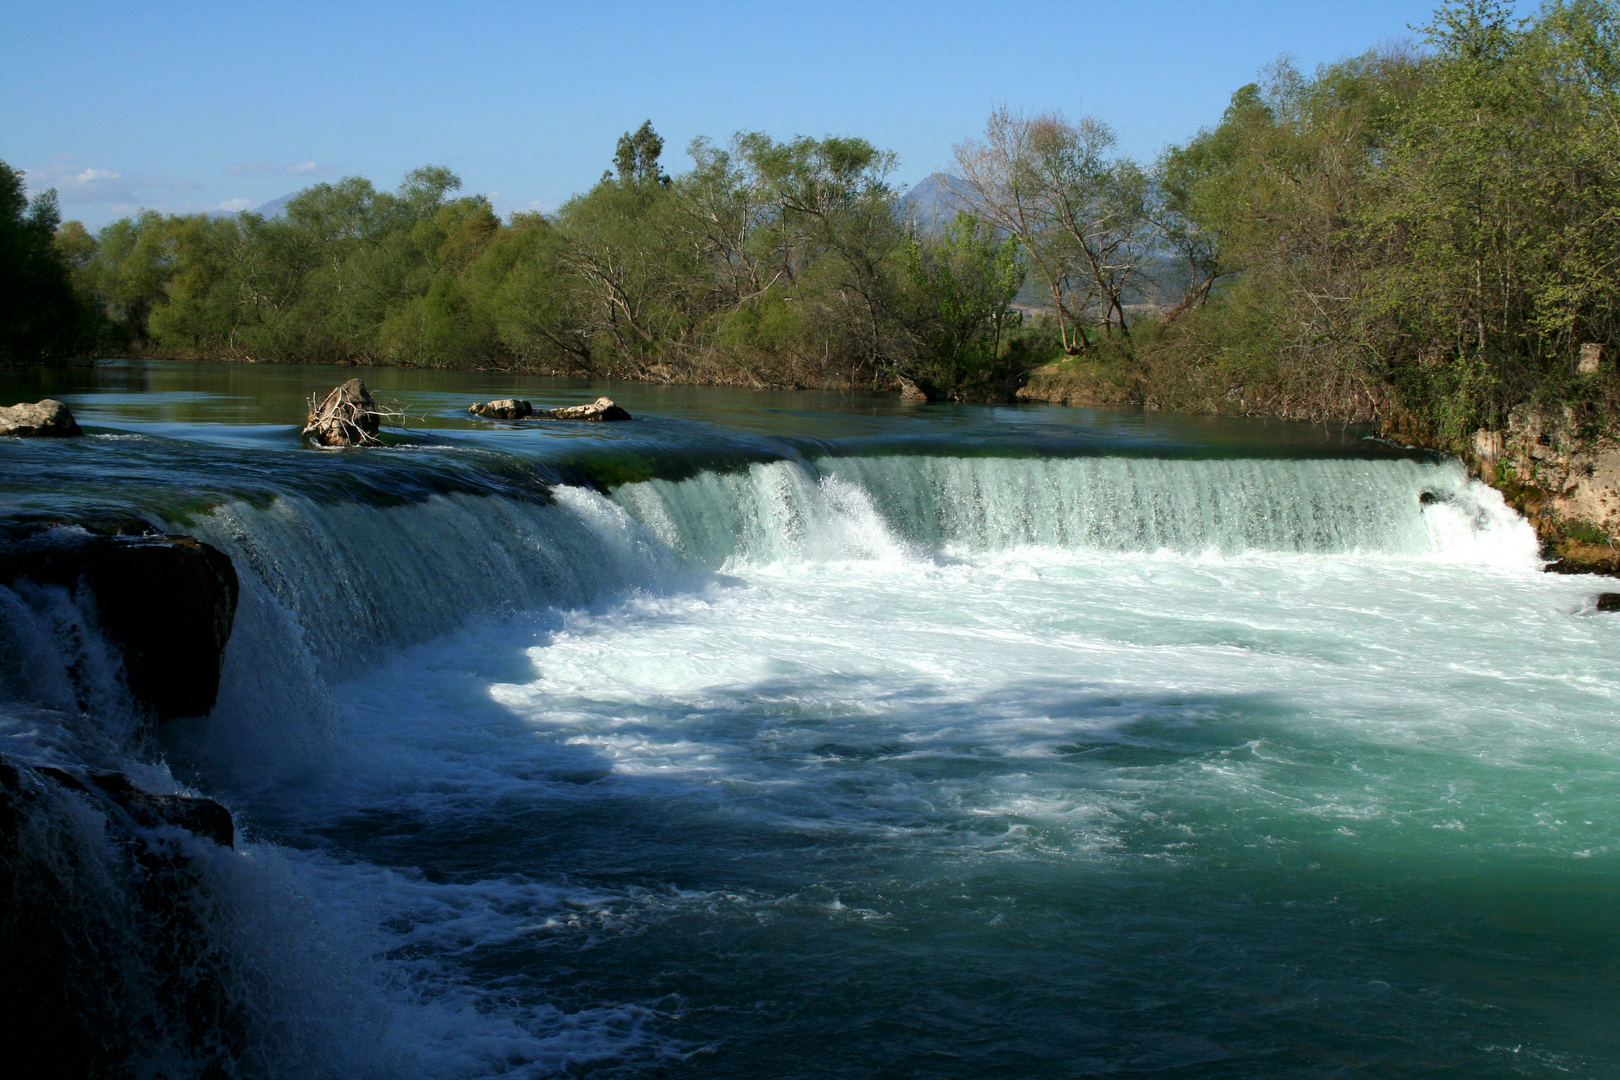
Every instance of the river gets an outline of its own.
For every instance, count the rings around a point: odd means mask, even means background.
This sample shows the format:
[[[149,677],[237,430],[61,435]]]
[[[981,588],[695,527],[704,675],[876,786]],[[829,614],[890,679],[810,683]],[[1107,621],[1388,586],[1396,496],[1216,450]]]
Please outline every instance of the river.
[[[1455,462],[1324,427],[1047,407],[917,406],[872,396],[601,384],[485,373],[360,372],[406,419],[379,450],[320,452],[298,444],[305,397],[354,375],[353,369],[124,361],[45,376],[6,376],[1,397],[65,399],[89,434],[82,441],[0,440],[0,516],[189,533],[231,555],[243,589],[214,711],[140,738],[112,671],[89,697],[64,690],[90,647],[42,602],[1,589],[0,740],[20,760],[110,762],[148,785],[211,795],[233,810],[242,842],[199,854],[199,881],[247,1039],[225,1051],[135,1036],[131,1075],[759,1077],[1597,1077],[1620,1070],[1620,617],[1593,610],[1600,579],[1542,574],[1531,529]],[[469,402],[515,394],[543,406],[582,403],[606,391],[637,418],[624,424],[489,423],[467,415]]]

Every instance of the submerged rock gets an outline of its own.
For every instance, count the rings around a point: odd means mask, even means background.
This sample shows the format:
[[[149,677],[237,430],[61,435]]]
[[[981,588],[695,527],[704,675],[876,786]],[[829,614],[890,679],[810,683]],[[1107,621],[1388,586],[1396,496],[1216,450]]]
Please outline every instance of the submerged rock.
[[[29,437],[71,437],[83,435],[70,410],[63,402],[48,398],[35,403],[22,403],[8,407],[0,407],[0,436]]]
[[[0,585],[22,578],[39,584],[64,586],[77,599],[89,599],[105,637],[121,652],[126,683],[134,699],[155,718],[162,719],[205,715],[217,698],[224,648],[229,639],[239,592],[238,578],[228,555],[189,536],[97,536],[52,530],[0,547]]]
[[[341,447],[377,445],[381,419],[374,402],[362,380],[354,378],[335,388],[317,403],[311,396],[311,408],[302,434],[323,447]]]
[[[469,407],[469,412],[490,419],[508,420],[521,419],[533,415],[534,411],[529,401],[511,398],[494,400],[483,403],[476,403]]]
[[[1620,612],[1620,593],[1611,592],[1599,593],[1596,599],[1596,610],[1602,612]]]
[[[534,416],[550,419],[596,421],[619,421],[632,419],[631,415],[611,399],[604,396],[589,405],[566,407],[536,412]]]

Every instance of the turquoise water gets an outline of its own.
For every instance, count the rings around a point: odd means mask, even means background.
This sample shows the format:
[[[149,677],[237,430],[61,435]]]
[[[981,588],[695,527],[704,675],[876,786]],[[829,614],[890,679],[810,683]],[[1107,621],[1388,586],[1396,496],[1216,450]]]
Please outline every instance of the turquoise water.
[[[230,552],[244,582],[219,705],[140,746],[119,733],[115,685],[88,718],[8,667],[6,744],[16,753],[117,757],[151,783],[186,784],[231,804],[248,842],[210,855],[210,891],[253,1025],[237,1074],[321,1076],[1608,1076],[1620,1071],[1620,832],[1620,619],[1593,611],[1600,580],[1541,574],[1530,529],[1457,465],[1319,428],[1046,408],[904,408],[880,398],[607,387],[639,420],[595,429],[479,424],[464,417],[466,400],[515,393],[553,405],[591,399],[603,386],[496,376],[365,372],[418,417],[390,449],[345,454],[300,450],[290,434],[306,384],[337,381],[340,371],[127,364],[58,387],[92,435],[78,445],[0,445],[0,491],[14,520],[162,521]],[[73,661],[35,605],[8,608],[41,655]]]

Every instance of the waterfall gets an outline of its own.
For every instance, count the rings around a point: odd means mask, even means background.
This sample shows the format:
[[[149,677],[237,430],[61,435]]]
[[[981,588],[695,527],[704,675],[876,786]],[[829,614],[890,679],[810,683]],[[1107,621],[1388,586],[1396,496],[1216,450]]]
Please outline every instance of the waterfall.
[[[891,455],[745,462],[671,479],[641,479],[606,490],[564,484],[519,490],[350,491],[345,498],[306,489],[189,507],[168,522],[230,555],[242,589],[213,714],[169,725],[162,746],[241,793],[330,760],[344,706],[331,693],[387,651],[447,634],[466,624],[540,611],[604,608],[629,595],[693,592],[720,573],[779,563],[904,563],[974,559],[1030,546],[1106,562],[1127,555],[1228,559],[1362,558],[1533,567],[1537,545],[1531,528],[1457,464],[1394,460],[1192,460]],[[375,980],[335,958],[368,955],[365,943],[309,950],[316,930],[309,902],[278,868],[278,848],[248,838],[240,851],[159,830],[135,847],[109,840],[104,818],[84,796],[44,781],[49,769],[122,771],[152,792],[185,790],[151,747],[121,689],[118,661],[97,633],[93,609],[64,590],[18,579],[0,587],[0,741],[20,770],[10,782],[18,847],[9,866],[30,891],[23,916],[49,931],[88,926],[102,935],[94,949],[47,949],[29,962],[63,967],[71,986],[116,988],[115,1000],[56,1002],[97,1040],[90,1064],[167,1075],[203,1074],[225,1060],[245,1072],[355,1073],[353,1062],[295,1060],[318,1043],[372,1055],[384,1037],[356,988]],[[133,1042],[147,1058],[117,1064]]]

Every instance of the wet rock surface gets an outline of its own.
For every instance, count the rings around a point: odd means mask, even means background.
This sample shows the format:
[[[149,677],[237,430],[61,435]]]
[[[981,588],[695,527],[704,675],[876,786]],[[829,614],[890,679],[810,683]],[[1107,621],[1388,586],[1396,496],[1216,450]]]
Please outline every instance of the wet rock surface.
[[[530,401],[518,399],[508,398],[494,400],[483,403],[476,403],[469,407],[469,412],[489,419],[510,420],[526,418],[535,414]]]
[[[180,828],[226,847],[234,847],[235,831],[231,814],[222,804],[205,797],[152,793],[139,788],[126,776],[120,773],[88,773],[82,778],[57,768],[41,767],[37,770],[67,788],[83,792],[121,810],[136,827],[149,829],[167,825]]]
[[[157,720],[205,715],[217,697],[224,650],[228,642],[239,594],[239,582],[229,556],[189,536],[104,536],[54,528],[0,542],[0,585],[24,578],[38,585],[57,585],[91,606],[105,637],[121,652],[126,682],[135,701]]]
[[[547,419],[593,421],[622,421],[632,419],[631,415],[611,399],[605,396],[588,405],[565,407],[535,412],[536,417]]]
[[[159,1051],[175,1075],[232,1077],[246,1049],[246,1018],[233,996],[229,957],[207,928],[214,904],[203,867],[207,850],[166,827],[177,825],[220,842],[228,838],[229,811],[210,800],[142,792],[120,774],[76,774],[0,755],[0,973],[0,1007],[6,1019],[7,1055],[16,1076],[51,1077],[158,1075],[132,1067],[137,1057]]]
[[[61,401],[47,398],[35,403],[21,403],[8,407],[0,407],[0,436],[27,437],[72,437],[83,435],[69,408]]]

